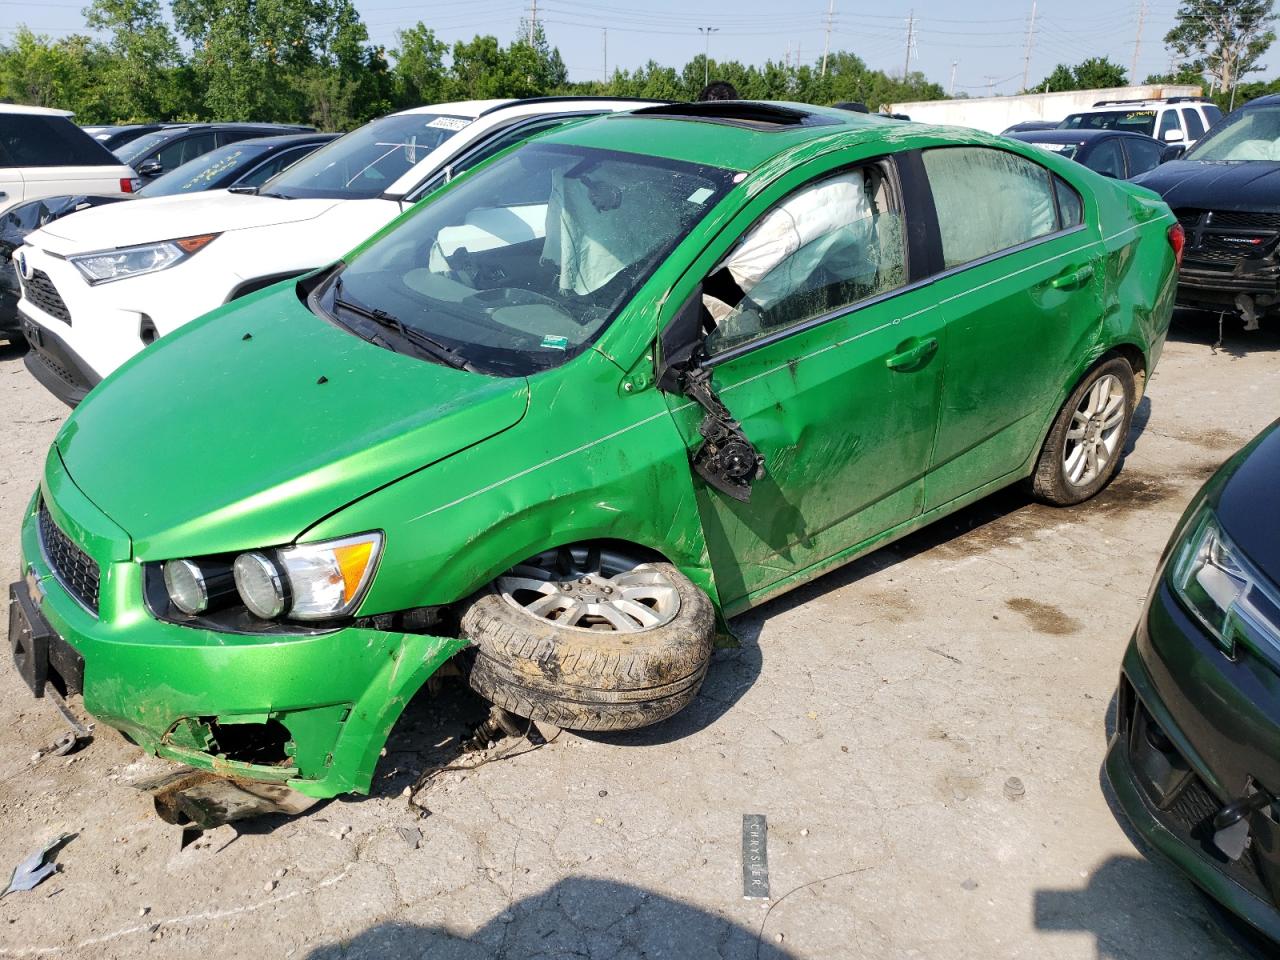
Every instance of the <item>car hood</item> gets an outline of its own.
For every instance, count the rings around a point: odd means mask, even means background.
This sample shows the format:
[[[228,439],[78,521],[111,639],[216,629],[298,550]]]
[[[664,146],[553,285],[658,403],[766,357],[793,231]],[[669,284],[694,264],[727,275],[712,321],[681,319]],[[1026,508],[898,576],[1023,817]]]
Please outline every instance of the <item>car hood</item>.
[[[1280,481],[1280,421],[1276,421],[1243,451],[1218,494],[1215,508],[1221,527],[1249,558],[1275,583],[1280,584],[1280,512],[1274,509],[1275,491]]]
[[[1132,181],[1155,191],[1174,209],[1185,208],[1265,212],[1280,210],[1280,163],[1266,161],[1220,162],[1178,160],[1167,162]]]
[[[457,370],[375,346],[313,315],[288,287],[251,296],[213,312],[149,348],[112,374],[74,411],[55,440],[64,464],[78,488],[133,539],[135,557],[146,561],[290,543],[318,521],[364,495],[515,425],[527,410],[529,390],[526,379],[491,377]]]
[[[56,254],[65,255],[192,236],[309,220],[321,215],[341,201],[333,199],[287,199],[232,193],[220,189],[190,195],[148,198],[140,197],[125,206],[113,205],[99,207],[62,218],[31,234],[27,242]]]

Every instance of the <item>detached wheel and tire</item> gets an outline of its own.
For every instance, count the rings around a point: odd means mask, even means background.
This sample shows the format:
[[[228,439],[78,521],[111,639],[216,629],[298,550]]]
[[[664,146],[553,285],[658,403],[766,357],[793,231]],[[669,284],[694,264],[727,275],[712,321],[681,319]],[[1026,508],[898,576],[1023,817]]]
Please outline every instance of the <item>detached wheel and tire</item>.
[[[1054,505],[1074,505],[1090,498],[1103,489],[1117,471],[1129,430],[1135,405],[1136,387],[1132,368],[1125,359],[1115,358],[1098,366],[1083,379],[1063,405],[1048,435],[1032,478],[1032,491],[1041,500]]]
[[[514,714],[575,730],[594,731],[636,729],[668,718],[693,701],[710,661],[714,631],[714,612],[709,598],[671,564],[645,561],[620,552],[583,546],[547,551],[513,568],[471,601],[461,617],[461,632],[476,647],[468,681],[479,694]]]

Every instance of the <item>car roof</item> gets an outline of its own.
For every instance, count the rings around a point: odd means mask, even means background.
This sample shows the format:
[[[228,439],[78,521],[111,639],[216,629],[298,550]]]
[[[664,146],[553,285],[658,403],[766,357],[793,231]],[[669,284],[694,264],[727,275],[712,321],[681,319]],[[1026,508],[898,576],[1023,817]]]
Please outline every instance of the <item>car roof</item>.
[[[543,136],[544,141],[608,149],[744,171],[752,170],[776,156],[806,143],[839,137],[853,143],[894,138],[942,128],[834,108],[787,102],[749,101],[718,101],[706,103],[679,103],[608,114]],[[949,137],[964,139],[972,132],[976,142],[988,142],[975,131],[947,128]]]
[[[72,111],[36,106],[6,103],[0,103],[0,113],[68,117],[75,116]]]
[[[1280,94],[1269,94],[1252,99],[1237,109],[1244,109],[1256,106],[1266,106],[1280,104]]]
[[[1031,143],[1083,143],[1109,138],[1135,139],[1160,143],[1154,138],[1132,131],[1108,129],[1050,129],[1052,130],[1023,131],[1010,134],[1012,138]]]
[[[237,142],[240,143],[267,146],[287,146],[293,144],[302,144],[314,142],[327,142],[338,138],[342,134],[334,133],[308,132],[267,136]]]
[[[452,115],[474,119],[493,114],[507,108],[526,108],[532,105],[539,105],[543,108],[537,112],[549,114],[575,111],[595,106],[624,104],[651,105],[662,101],[656,98],[610,97],[602,96],[547,96],[518,99],[511,98],[446,102],[416,107],[400,111],[392,115],[432,114]]]

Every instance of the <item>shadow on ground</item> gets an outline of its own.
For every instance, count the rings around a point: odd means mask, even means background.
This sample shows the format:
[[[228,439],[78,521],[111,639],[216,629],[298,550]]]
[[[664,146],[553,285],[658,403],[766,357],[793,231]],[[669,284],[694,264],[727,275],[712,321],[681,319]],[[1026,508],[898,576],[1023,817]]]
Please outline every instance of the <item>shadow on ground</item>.
[[[1073,933],[1086,932],[1094,935],[1098,960],[1134,960],[1134,944],[1158,941],[1168,936],[1170,920],[1159,908],[1146,913],[1152,893],[1159,890],[1162,880],[1155,874],[1167,868],[1162,864],[1134,856],[1111,856],[1094,870],[1083,888],[1059,890],[1036,890],[1034,896],[1034,923],[1039,931]],[[1275,957],[1274,953],[1256,953],[1204,911],[1193,909],[1179,915],[1179,919],[1200,926],[1219,948],[1212,956],[1228,960],[1244,957]],[[1142,930],[1143,923],[1158,924],[1160,929]]]
[[[1257,352],[1274,352],[1280,350],[1280,323],[1274,318],[1260,320],[1261,328],[1256,331],[1245,331],[1240,317],[1229,314],[1222,316],[1216,313],[1187,309],[1177,309],[1174,313],[1169,333],[1169,340],[1203,345],[1212,348],[1215,353],[1227,358],[1238,359]]]
[[[712,913],[622,882],[570,877],[535,895],[519,900],[475,932],[465,935],[441,926],[421,926],[397,922],[381,923],[344,942],[316,948],[306,960],[396,960],[409,957],[447,960],[525,960],[569,957],[593,960],[639,960],[644,957],[695,958],[721,957],[732,960],[787,960],[795,956],[773,941],[761,942],[759,930],[749,930]]]

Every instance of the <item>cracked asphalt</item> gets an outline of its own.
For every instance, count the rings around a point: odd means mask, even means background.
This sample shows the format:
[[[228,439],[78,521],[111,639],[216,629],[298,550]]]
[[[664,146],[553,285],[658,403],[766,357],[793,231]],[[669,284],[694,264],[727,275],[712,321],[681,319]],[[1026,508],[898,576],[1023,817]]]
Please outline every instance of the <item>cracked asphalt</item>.
[[[60,831],[77,835],[57,856],[61,871],[35,890],[0,899],[0,957],[133,958],[515,958],[1033,958],[1037,960],[1241,958],[1188,884],[1138,849],[1113,814],[1101,769],[1121,653],[1140,610],[1159,551],[1190,496],[1223,460],[1280,413],[1280,333],[1231,333],[1215,353],[1216,322],[1181,317],[1136,420],[1137,431],[1120,477],[1092,503],[1066,511],[1042,507],[1008,490],[739,619],[740,649],[719,651],[697,702],[667,724],[623,736],[562,734],[541,748],[480,765],[475,755],[458,760],[457,742],[485,708],[455,682],[411,705],[378,771],[373,796],[330,801],[297,818],[272,817],[211,832],[182,850],[178,830],[159,821],[135,783],[167,768],[104,727],[78,755],[32,760],[65,729],[50,704],[32,700],[5,657],[0,668],[0,874]],[[28,376],[15,349],[0,346],[0,578],[17,578],[18,523],[65,410]],[[771,901],[742,899],[741,830],[744,812],[768,816]],[[427,816],[410,809],[403,792],[426,766],[453,762],[418,794]],[[487,756],[524,749],[508,740]]]

